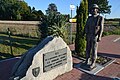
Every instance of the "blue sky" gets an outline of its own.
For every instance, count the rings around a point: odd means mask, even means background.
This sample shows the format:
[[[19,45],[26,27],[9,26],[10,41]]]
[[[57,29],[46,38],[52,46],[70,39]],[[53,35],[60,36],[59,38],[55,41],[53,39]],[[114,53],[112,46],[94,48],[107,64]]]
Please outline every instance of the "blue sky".
[[[56,4],[58,11],[62,13],[63,14],[70,14],[70,4],[74,4],[75,6],[79,5],[81,0],[23,0],[28,3],[29,6],[34,7],[35,7],[35,9],[39,10],[43,10],[41,11],[45,13],[45,10],[47,10],[49,4],[52,3]],[[120,18],[120,1],[119,3],[120,0],[109,0],[109,4],[112,5],[111,12],[110,16],[109,14],[106,14],[106,18]],[[76,13],[76,10],[77,9],[73,10],[73,17]],[[105,18],[105,15],[104,16]]]

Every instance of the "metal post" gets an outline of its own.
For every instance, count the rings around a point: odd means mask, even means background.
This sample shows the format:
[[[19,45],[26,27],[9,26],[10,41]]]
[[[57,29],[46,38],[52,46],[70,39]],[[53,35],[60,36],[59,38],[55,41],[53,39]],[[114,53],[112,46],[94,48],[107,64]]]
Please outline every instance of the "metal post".
[[[13,56],[12,46],[11,37],[10,33],[11,35],[10,29],[8,27],[8,32],[10,45],[10,51]]]
[[[71,10],[71,20],[72,18],[72,8]]]
[[[70,33],[70,43],[72,43],[72,27],[73,23],[71,21]],[[76,7],[72,4],[70,5],[71,15],[71,20],[72,18],[72,10],[76,9],[74,8]]]
[[[70,33],[70,43],[72,43],[72,23],[71,21]],[[72,8],[71,10],[71,20],[72,18]]]

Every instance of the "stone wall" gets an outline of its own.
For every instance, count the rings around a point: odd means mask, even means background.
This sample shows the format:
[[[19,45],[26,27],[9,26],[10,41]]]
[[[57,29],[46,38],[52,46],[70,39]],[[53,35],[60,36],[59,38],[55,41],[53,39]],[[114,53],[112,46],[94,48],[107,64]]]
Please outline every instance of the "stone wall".
[[[0,32],[5,33],[7,33],[8,28],[9,28],[12,34],[16,35],[20,35],[32,37],[38,37],[38,31],[39,33],[38,29],[38,25],[42,22],[38,21],[0,21]]]

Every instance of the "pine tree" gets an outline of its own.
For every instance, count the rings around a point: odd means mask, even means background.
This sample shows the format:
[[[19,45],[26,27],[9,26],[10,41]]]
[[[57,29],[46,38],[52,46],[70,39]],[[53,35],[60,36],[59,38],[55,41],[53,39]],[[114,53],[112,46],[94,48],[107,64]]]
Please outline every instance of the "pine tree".
[[[84,2],[84,6],[83,19],[83,26],[85,26],[88,15],[88,1],[87,0],[83,0]]]
[[[84,28],[88,14],[88,5],[87,0],[82,0],[79,7],[77,7],[77,22],[76,31],[77,29],[76,33],[75,46],[75,52],[79,55],[85,57],[85,53],[84,55],[85,51],[86,44],[85,37],[83,35]]]

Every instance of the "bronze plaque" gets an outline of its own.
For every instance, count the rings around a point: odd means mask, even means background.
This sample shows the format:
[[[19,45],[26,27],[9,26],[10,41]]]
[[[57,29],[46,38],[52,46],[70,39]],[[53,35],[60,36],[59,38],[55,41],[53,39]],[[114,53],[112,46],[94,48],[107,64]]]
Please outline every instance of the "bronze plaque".
[[[46,72],[50,70],[63,65],[67,63],[67,48],[64,48],[62,49],[50,52],[43,54],[43,71]]]

